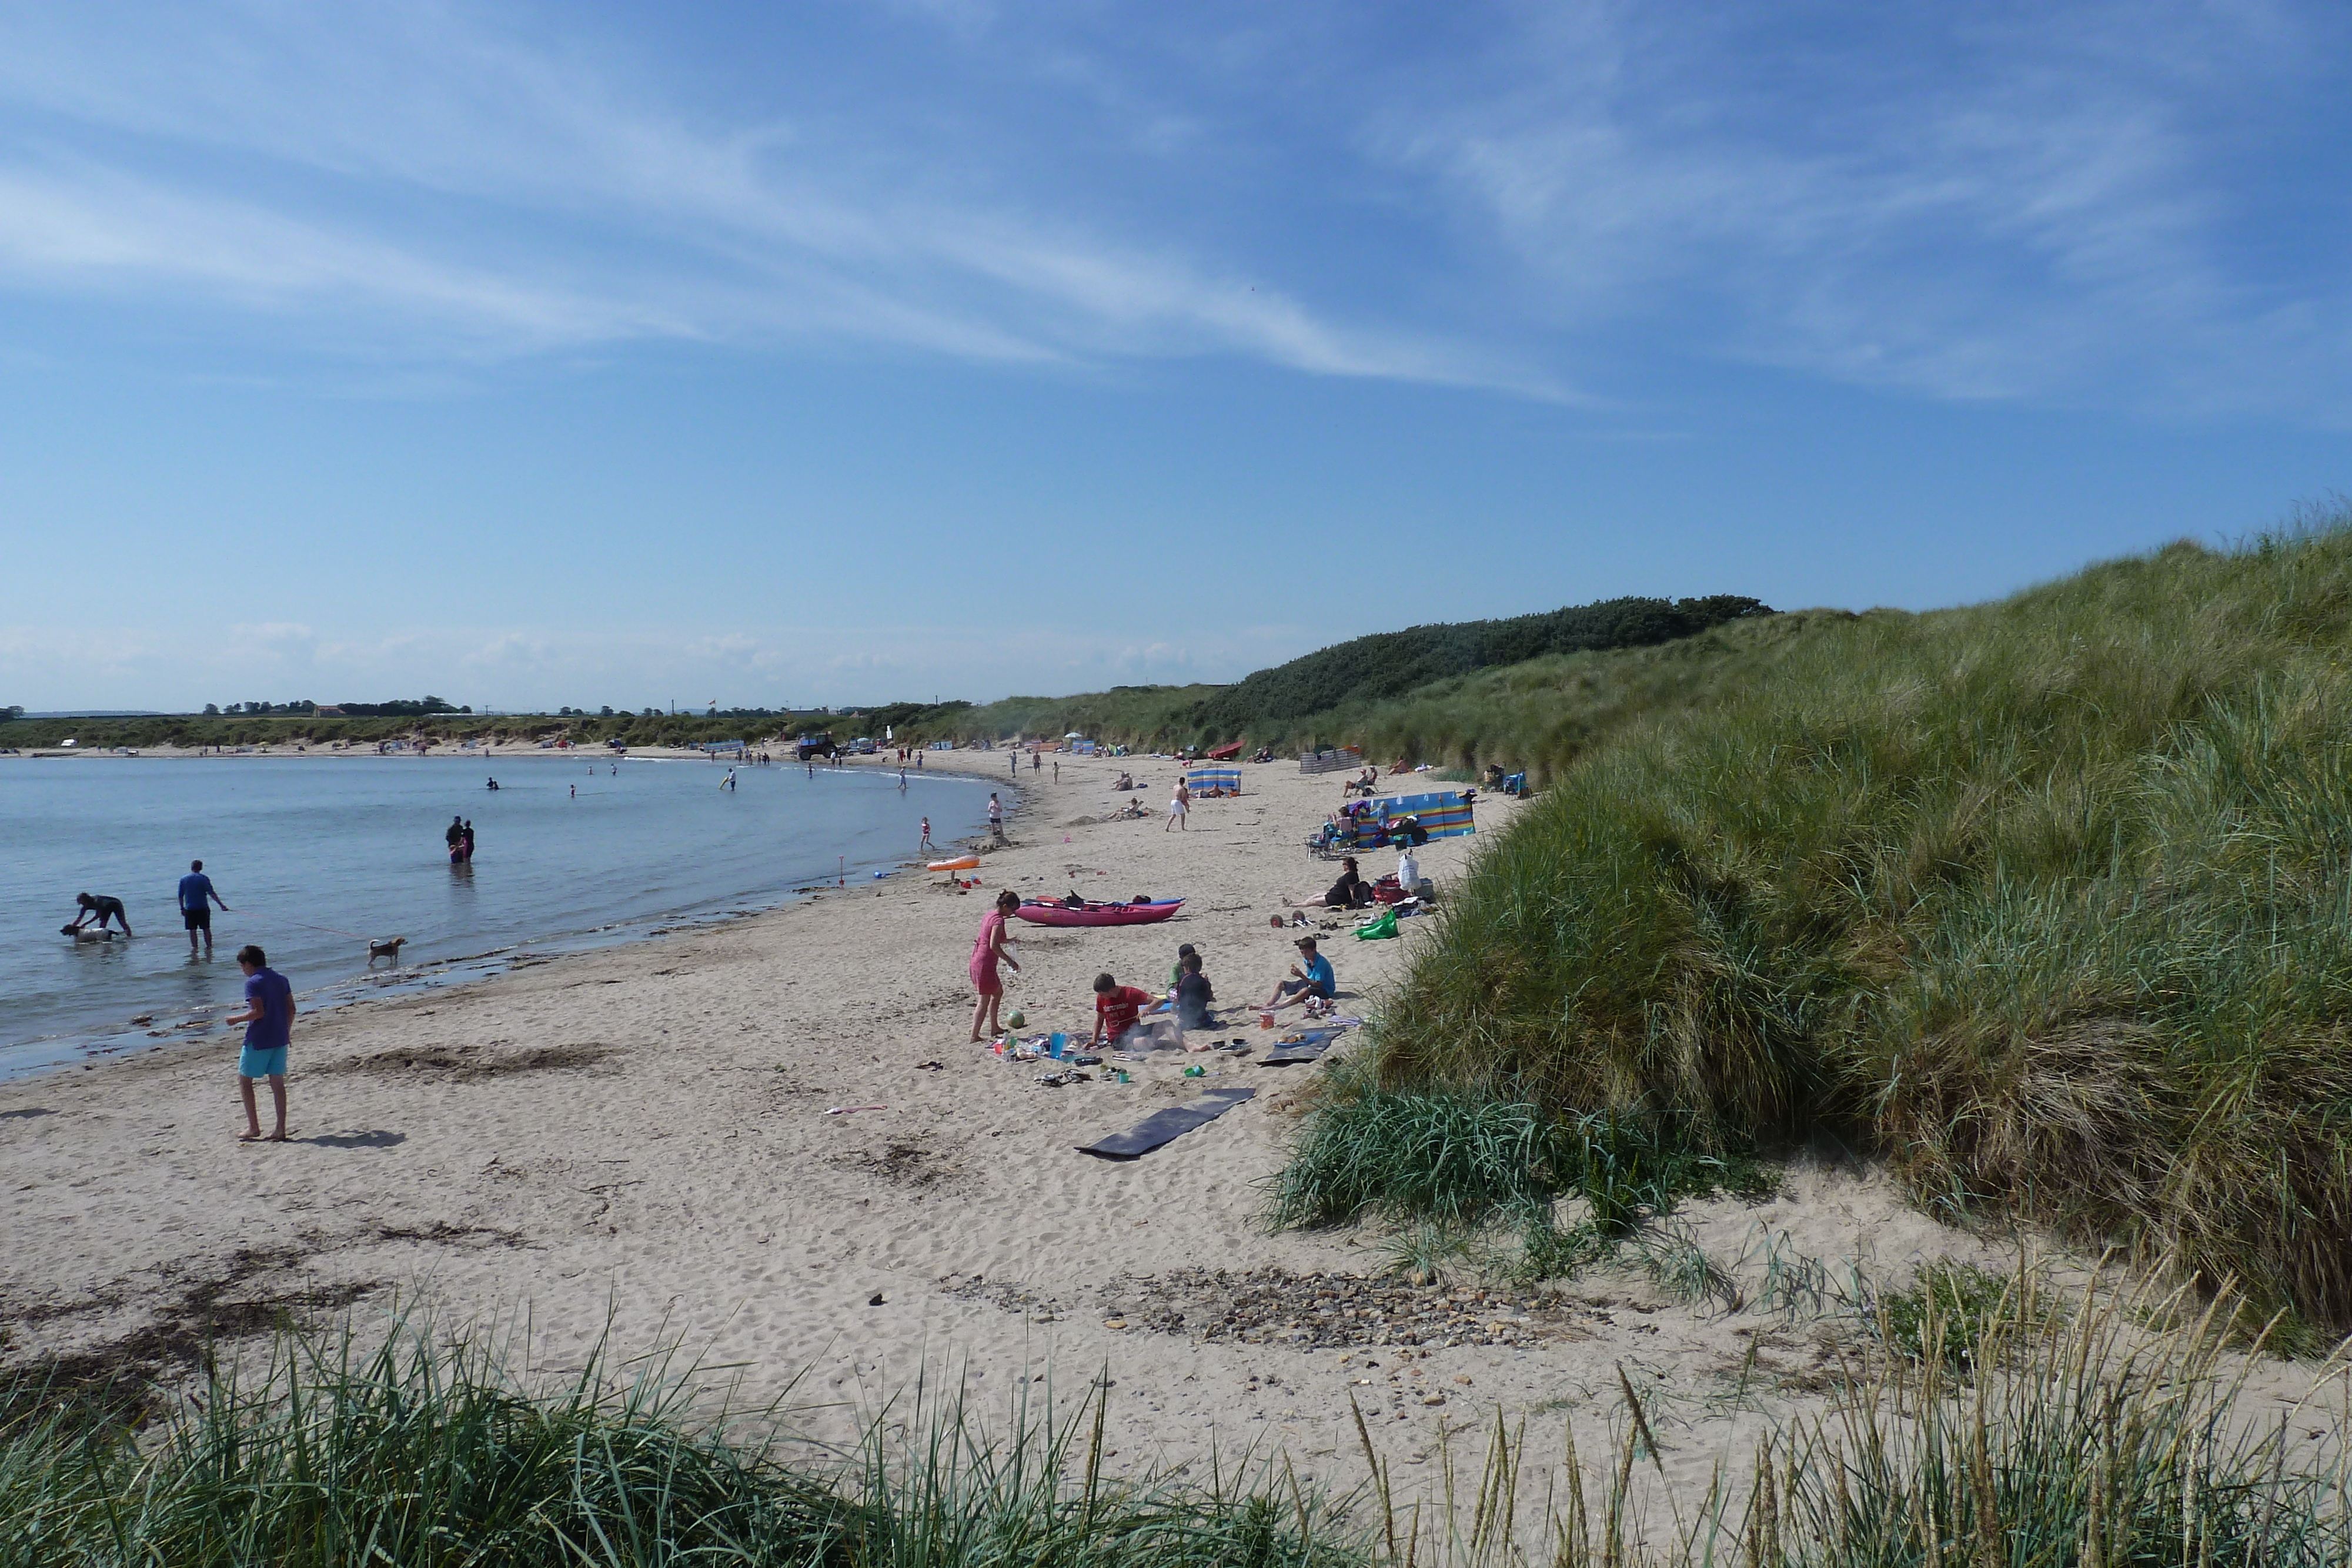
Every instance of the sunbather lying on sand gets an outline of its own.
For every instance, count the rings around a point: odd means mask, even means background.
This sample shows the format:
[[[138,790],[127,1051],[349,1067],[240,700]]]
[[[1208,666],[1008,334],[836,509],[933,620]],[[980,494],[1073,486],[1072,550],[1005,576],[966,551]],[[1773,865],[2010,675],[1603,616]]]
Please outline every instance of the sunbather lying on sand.
[[[1347,908],[1358,907],[1370,899],[1369,886],[1360,879],[1356,858],[1343,857],[1341,876],[1324,894],[1309,899],[1295,901],[1286,899],[1286,906],[1297,908],[1318,907]]]

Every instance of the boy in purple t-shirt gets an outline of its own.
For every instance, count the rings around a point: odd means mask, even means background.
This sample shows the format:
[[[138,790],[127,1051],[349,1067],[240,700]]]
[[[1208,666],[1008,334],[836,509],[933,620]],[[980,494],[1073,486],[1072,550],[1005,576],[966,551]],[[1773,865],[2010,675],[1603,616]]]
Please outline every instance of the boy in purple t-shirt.
[[[257,1078],[268,1078],[275,1113],[275,1130],[266,1141],[287,1141],[287,1092],[285,1086],[291,1024],[296,1008],[289,982],[268,967],[263,949],[250,944],[238,950],[237,960],[246,977],[247,1011],[226,1018],[226,1023],[247,1025],[238,1067],[241,1100],[248,1124],[239,1141],[264,1140],[258,1122],[255,1084]]]

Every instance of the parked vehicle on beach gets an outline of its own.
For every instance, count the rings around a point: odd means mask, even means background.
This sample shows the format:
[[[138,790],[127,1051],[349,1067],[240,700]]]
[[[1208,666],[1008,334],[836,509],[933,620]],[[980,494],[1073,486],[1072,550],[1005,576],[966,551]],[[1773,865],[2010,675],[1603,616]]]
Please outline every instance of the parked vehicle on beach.
[[[830,758],[836,756],[840,750],[829,732],[803,732],[795,742],[796,759],[805,761],[814,757],[820,756]]]
[[[856,755],[875,755],[879,751],[878,743],[872,738],[861,737],[855,739],[847,747],[848,751]]]

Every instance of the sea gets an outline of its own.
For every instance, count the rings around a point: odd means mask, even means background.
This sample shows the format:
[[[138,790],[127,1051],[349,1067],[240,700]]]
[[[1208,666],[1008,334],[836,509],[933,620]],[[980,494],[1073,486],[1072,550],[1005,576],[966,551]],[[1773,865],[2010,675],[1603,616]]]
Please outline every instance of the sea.
[[[940,846],[983,831],[991,779],[911,770],[902,789],[896,768],[748,764],[562,754],[537,757],[311,755],[0,759],[0,1080],[97,1061],[180,1038],[205,1038],[243,1004],[238,947],[257,944],[310,1009],[373,994],[457,984],[499,971],[523,956],[606,946],[773,908],[809,888],[887,875],[916,859],[922,817]],[[176,902],[177,881],[198,858],[230,909],[213,914],[214,954],[191,957]],[[82,892],[122,899],[134,936],[79,945],[60,934]],[[470,863],[451,864],[443,835],[454,816],[474,824],[477,849]],[[367,959],[366,940],[404,936],[398,964]]]

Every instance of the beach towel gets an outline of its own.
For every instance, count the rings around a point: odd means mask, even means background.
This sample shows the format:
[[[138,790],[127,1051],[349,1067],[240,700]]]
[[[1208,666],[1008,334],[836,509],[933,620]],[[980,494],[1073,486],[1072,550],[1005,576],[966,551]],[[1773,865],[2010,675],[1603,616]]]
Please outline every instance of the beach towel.
[[[1297,1041],[1281,1044],[1259,1060],[1259,1066],[1285,1065],[1311,1061],[1319,1058],[1346,1030],[1339,1026],[1302,1030]]]
[[[1133,1159],[1221,1116],[1228,1109],[1255,1096],[1255,1088],[1226,1088],[1213,1090],[1188,1105],[1168,1108],[1155,1113],[1125,1132],[1109,1134],[1089,1145],[1078,1146],[1080,1152],[1109,1159]]]

